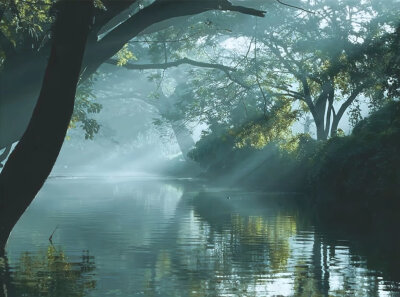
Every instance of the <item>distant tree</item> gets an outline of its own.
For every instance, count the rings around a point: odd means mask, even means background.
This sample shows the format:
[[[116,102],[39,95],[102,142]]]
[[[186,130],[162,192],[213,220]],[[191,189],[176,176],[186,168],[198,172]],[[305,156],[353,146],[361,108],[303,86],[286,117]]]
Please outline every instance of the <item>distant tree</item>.
[[[231,128],[241,128],[243,132],[236,131],[240,140],[259,147],[277,138],[286,138],[291,135],[290,127],[298,118],[310,116],[316,127],[317,137],[321,141],[338,134],[339,124],[345,113],[349,113],[350,123],[354,125],[360,120],[361,112],[360,103],[365,100],[371,110],[377,109],[393,97],[386,91],[395,85],[388,86],[391,76],[387,69],[393,70],[397,49],[392,45],[399,18],[395,1],[333,1],[321,0],[317,1],[300,1],[295,8],[275,2],[255,5],[269,12],[268,17],[251,23],[237,15],[233,16],[234,20],[225,21],[208,14],[206,21],[196,23],[191,35],[184,31],[159,32],[150,38],[143,41],[150,50],[154,62],[178,60],[189,55],[216,65],[222,64],[231,70],[223,72],[216,69],[194,69],[187,72],[186,86],[180,85],[180,99],[175,101],[176,114],[186,121],[197,121],[215,128],[216,122]],[[219,33],[206,36],[203,32],[212,31]],[[158,73],[162,80],[167,75]],[[273,113],[281,115],[274,117]]]
[[[323,140],[330,136],[336,135],[339,123],[346,111],[362,95],[367,96],[372,94],[374,90],[381,89],[388,78],[382,70],[388,65],[387,51],[382,48],[397,25],[399,16],[395,1],[321,1],[301,1],[298,5],[307,9],[296,15],[283,11],[290,8],[281,7],[272,11],[273,15],[257,24],[253,38],[254,49],[253,70],[262,88],[267,95],[275,100],[283,98],[299,102],[302,111],[311,113],[317,130],[317,138]]]

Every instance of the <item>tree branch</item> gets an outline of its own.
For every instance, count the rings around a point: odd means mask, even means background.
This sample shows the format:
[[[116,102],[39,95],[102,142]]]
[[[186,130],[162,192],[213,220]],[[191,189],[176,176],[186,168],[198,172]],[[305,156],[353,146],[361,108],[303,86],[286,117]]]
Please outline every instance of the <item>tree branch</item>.
[[[91,31],[93,31],[97,34],[98,33],[104,32],[124,21],[129,17],[128,13],[130,12],[130,8],[132,4],[138,1],[136,0],[127,0],[121,1],[109,0],[103,1],[102,1],[106,9],[105,11],[101,11],[95,15],[95,22],[92,27]]]
[[[275,88],[279,90],[285,91],[289,93],[286,94],[289,95],[295,98],[302,98],[303,101],[304,99],[304,94],[302,94],[302,93],[291,90],[285,87],[277,86],[272,86]],[[277,94],[279,94],[278,92]]]
[[[352,103],[366,86],[368,85],[368,82],[365,83],[360,85],[356,87],[347,99],[341,106],[338,111],[336,117],[340,119],[343,115],[346,110]]]
[[[217,10],[234,11],[259,17],[263,17],[266,12],[240,6],[235,6],[226,0],[215,1],[217,0],[170,0],[166,1],[159,0],[136,13],[123,23],[111,31],[87,51],[85,58],[85,62],[86,70],[83,77],[86,77],[95,72],[99,66],[113,56],[128,42],[144,30],[154,24],[176,17],[193,15],[212,10]]]
[[[247,90],[251,88],[251,86],[232,76],[230,71],[224,71],[227,77],[232,81],[239,85],[243,88]]]
[[[285,3],[284,2],[280,0],[275,0],[279,3],[285,6],[287,6],[293,8],[309,13],[315,14],[315,12],[305,9],[300,7]]]
[[[129,63],[120,66],[130,70],[144,70],[161,69],[163,70],[174,67],[177,67],[184,64],[192,65],[198,67],[216,69],[223,71],[229,79],[242,87],[246,89],[250,89],[252,87],[232,76],[231,72],[235,72],[236,70],[235,68],[219,64],[203,62],[196,61],[188,58],[184,58],[171,62],[164,63],[146,64],[135,64]],[[105,62],[108,64],[114,65],[118,65],[118,61],[114,59],[110,59]]]
[[[300,76],[304,76],[304,59],[303,61],[299,61],[294,58],[289,51],[287,45],[283,42],[277,39],[271,34],[269,34],[269,39],[271,40],[277,45],[282,48],[285,54],[285,58],[281,56],[279,51],[276,47],[272,49],[272,46],[267,44],[267,45],[272,51],[273,50],[275,55],[279,54],[278,60],[279,59],[283,64],[284,62],[285,67],[290,71],[299,79]],[[318,77],[314,75],[310,74],[307,74],[307,77],[312,80],[319,84],[323,84],[322,80]],[[297,70],[292,67],[289,68],[290,65],[288,61],[286,61],[286,57],[294,64],[297,66],[298,70]],[[285,62],[281,61],[284,60]]]
[[[196,61],[188,58],[184,58],[171,62],[162,63],[148,64],[138,64],[128,63],[121,66],[127,69],[134,70],[141,70],[162,69],[166,69],[179,66],[185,64],[192,65],[198,67],[218,69],[224,71],[235,71],[235,69],[231,67],[220,64],[209,63]],[[118,65],[118,61],[114,59],[110,59],[105,62],[113,65]]]

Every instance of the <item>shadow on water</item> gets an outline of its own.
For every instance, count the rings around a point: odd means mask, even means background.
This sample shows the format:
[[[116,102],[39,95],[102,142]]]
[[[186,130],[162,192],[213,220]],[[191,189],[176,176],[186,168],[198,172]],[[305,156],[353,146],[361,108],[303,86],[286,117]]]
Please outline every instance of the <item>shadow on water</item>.
[[[256,194],[252,200],[244,199],[245,193],[230,194],[229,199],[220,194],[203,192],[193,199],[194,211],[210,226],[211,232],[224,233],[229,232],[229,251],[232,261],[240,257],[238,263],[245,264],[240,270],[245,271],[252,263],[258,267],[251,270],[261,273],[251,280],[267,278],[273,279],[282,274],[291,274],[295,293],[286,296],[381,296],[385,290],[387,296],[400,296],[399,239],[391,229],[377,230],[373,233],[368,232],[354,233],[352,229],[339,228],[329,225],[324,225],[318,222],[314,213],[298,205],[302,203],[302,196],[295,196]],[[301,244],[308,245],[308,251],[303,248]],[[295,241],[301,242],[300,246],[296,246]]]
[[[383,278],[398,283],[393,290],[400,291],[398,284],[400,281],[400,238],[398,235],[400,227],[398,219],[391,216],[385,217],[379,216],[374,216],[372,220],[366,218],[363,214],[355,213],[352,216],[346,215],[346,219],[342,219],[341,215],[333,216],[338,213],[337,210],[325,212],[328,210],[320,211],[314,205],[310,204],[310,199],[292,201],[290,205],[295,207],[302,218],[307,218],[315,227],[315,231],[323,235],[322,239],[324,244],[330,247],[340,246],[343,242],[346,242],[354,260],[364,258],[365,262],[367,268],[381,273]],[[346,205],[336,207],[346,209]],[[361,201],[362,197],[356,199]]]
[[[374,271],[379,271],[386,280],[393,281],[394,289],[400,291],[399,281],[400,283],[400,239],[398,235],[398,228],[390,225],[380,226],[373,229],[366,227],[358,226],[355,230],[350,223],[344,224],[321,223],[318,219],[317,231],[321,233],[325,234],[324,243],[328,246],[333,246],[340,245],[340,241],[346,241],[354,260],[364,258],[365,259],[366,267]]]

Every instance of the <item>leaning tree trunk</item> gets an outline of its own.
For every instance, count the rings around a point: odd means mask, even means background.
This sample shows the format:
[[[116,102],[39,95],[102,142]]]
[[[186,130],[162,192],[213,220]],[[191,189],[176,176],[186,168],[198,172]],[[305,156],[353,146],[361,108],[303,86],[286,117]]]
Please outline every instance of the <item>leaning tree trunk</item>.
[[[53,32],[54,39],[40,94],[27,129],[15,149],[11,154],[0,175],[0,249],[4,250],[6,242],[12,229],[38,192],[48,176],[56,160],[62,145],[73,111],[76,88],[79,77],[83,55],[93,11],[93,1],[64,0],[59,3],[59,10]]]
[[[7,62],[0,74],[0,149],[11,145],[20,139],[25,131],[28,125],[39,96],[41,87],[42,79],[45,72],[47,59],[38,54],[28,54],[25,56],[17,56]]]

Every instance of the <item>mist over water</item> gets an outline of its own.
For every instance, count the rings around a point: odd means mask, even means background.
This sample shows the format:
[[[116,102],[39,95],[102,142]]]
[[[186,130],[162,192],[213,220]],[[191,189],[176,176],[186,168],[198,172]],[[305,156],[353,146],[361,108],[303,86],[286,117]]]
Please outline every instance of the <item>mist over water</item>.
[[[40,181],[18,179],[18,174],[28,168],[23,161],[10,170],[14,200],[0,196],[0,223],[19,216],[21,209],[27,208],[10,235],[4,255],[0,253],[0,297],[105,297],[109,296],[196,297],[351,297],[400,297],[400,249],[398,212],[400,208],[400,59],[400,25],[399,0],[335,0],[267,1],[251,0],[193,1],[197,6],[190,7],[183,1],[148,0],[127,2],[96,0],[96,16],[87,52],[99,46],[99,52],[120,41],[106,38],[128,20],[140,19],[152,4],[181,5],[159,13],[183,14],[148,26],[123,45],[86,79],[84,68],[76,92],[75,107],[62,148],[50,174],[36,197],[18,189]],[[0,145],[0,170],[25,129],[40,90],[39,77],[43,76],[52,37],[49,33],[54,19],[47,0],[15,1],[16,8],[0,3]],[[59,152],[56,147],[48,149],[45,135],[33,135],[30,139],[39,140],[46,152]],[[9,231],[0,224],[0,238],[7,238]],[[0,184],[0,195],[8,191],[9,184]],[[39,172],[42,166],[30,166]]]
[[[369,260],[352,249],[352,241],[332,237],[313,224],[306,214],[301,215],[289,202],[296,198],[292,196],[212,188],[192,182],[126,178],[105,178],[65,179],[55,178],[48,180],[43,190],[21,219],[12,234],[7,247],[11,278],[16,290],[21,293],[31,292],[35,297],[35,283],[42,283],[46,290],[68,286],[69,296],[292,296],[360,296],[398,296],[400,287],[395,275],[369,268]],[[383,258],[382,266],[389,266],[390,259]],[[52,278],[47,283],[40,278],[47,275]],[[52,244],[48,239],[52,233]]]
[[[79,125],[75,128],[68,131],[68,137],[64,144],[52,173],[53,176],[111,176],[133,176],[162,175],[165,167],[172,167],[178,165],[184,160],[173,130],[170,125],[164,128],[154,125],[154,121],[160,117],[159,111],[154,105],[154,101],[148,97],[154,85],[148,81],[147,77],[139,73],[120,69],[109,77],[99,79],[93,87],[95,102],[102,105],[101,113],[91,115],[100,126],[98,134],[94,135],[93,140],[84,138],[84,131]],[[141,86],[140,89],[129,87],[133,82]],[[170,161],[175,158],[175,163]]]

